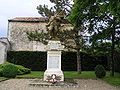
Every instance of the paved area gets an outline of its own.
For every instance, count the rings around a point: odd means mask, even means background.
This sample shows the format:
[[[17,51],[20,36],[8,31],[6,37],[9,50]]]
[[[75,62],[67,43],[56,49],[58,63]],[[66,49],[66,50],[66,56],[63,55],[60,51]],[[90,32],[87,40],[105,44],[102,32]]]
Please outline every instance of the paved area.
[[[32,82],[30,81],[35,79],[11,79],[9,80],[5,80],[7,81],[0,82],[0,90],[120,90],[120,88],[115,87],[103,81],[99,80],[85,79],[75,79],[77,82],[79,86],[79,88],[48,88],[46,87],[42,88],[39,86],[30,86],[29,83]]]

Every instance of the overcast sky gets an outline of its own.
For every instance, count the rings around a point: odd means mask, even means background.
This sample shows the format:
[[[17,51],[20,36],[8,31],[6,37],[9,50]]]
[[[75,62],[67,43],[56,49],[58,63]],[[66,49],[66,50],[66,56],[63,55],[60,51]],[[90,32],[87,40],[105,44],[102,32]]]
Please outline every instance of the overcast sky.
[[[45,4],[50,5],[50,4],[49,0],[0,0],[0,37],[7,37],[7,31],[8,23],[8,19],[11,19],[17,17],[40,17],[36,8],[39,4]]]

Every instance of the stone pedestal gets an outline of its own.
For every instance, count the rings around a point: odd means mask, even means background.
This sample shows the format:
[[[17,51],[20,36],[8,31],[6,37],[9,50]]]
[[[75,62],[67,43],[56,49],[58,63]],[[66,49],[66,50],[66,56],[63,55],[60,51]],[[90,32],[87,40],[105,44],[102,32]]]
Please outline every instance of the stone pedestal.
[[[51,81],[53,74],[57,82],[58,81],[64,81],[64,77],[63,73],[61,69],[61,50],[63,50],[63,46],[61,45],[60,41],[49,41],[48,45],[47,46],[47,69],[44,74],[44,81],[50,81],[50,79]]]

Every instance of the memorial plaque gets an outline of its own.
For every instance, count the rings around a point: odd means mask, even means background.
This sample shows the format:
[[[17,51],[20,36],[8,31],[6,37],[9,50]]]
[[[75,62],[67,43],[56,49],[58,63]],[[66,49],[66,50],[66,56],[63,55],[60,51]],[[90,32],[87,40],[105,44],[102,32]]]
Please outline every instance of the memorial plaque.
[[[59,68],[59,56],[50,56],[49,59],[49,68]]]
[[[59,45],[55,43],[50,45],[50,49],[58,49],[59,47]]]

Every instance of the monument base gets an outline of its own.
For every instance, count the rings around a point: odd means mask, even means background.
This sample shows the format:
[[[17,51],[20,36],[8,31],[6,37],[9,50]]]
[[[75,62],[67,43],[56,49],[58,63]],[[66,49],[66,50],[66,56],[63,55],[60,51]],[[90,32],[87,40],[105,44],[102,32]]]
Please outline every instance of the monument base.
[[[44,74],[44,81],[48,81],[55,82],[64,81],[64,77],[63,73],[61,69],[61,51],[63,48],[63,47],[60,42],[61,41],[49,41],[47,47],[47,69]]]
[[[55,69],[57,70],[53,69],[50,69],[52,70],[46,70],[44,74],[44,81],[48,81],[52,80],[52,76],[55,75],[55,78],[57,82],[64,81],[64,76],[62,71],[60,70]]]

